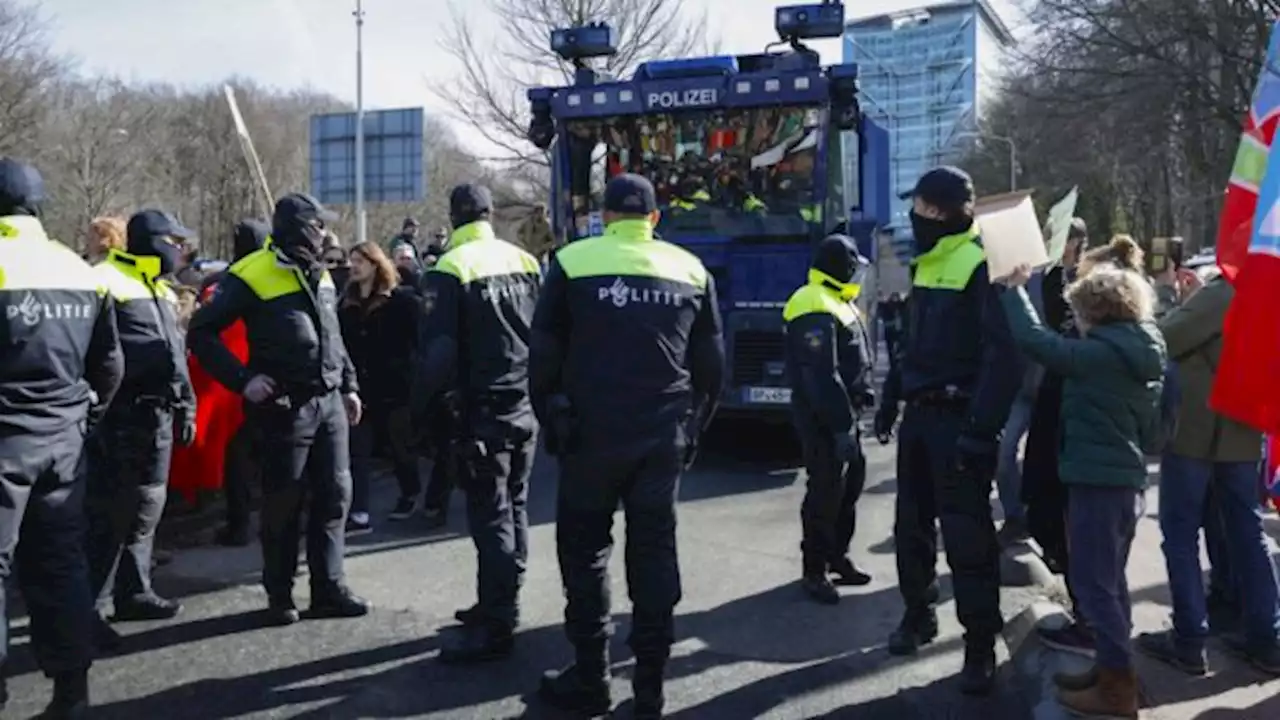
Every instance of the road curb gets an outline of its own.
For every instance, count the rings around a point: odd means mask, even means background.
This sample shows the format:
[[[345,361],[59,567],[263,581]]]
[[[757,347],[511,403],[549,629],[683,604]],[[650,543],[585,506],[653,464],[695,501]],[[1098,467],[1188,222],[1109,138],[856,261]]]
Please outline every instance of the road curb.
[[[1063,606],[1042,597],[1006,623],[1003,635],[1008,648],[1017,686],[1026,699],[1033,720],[1064,720],[1072,717],[1056,700],[1056,689],[1052,677],[1059,672],[1084,672],[1091,664],[1087,658],[1053,650],[1042,643],[1036,631],[1040,628],[1059,628],[1071,621]]]
[[[1056,576],[1051,572],[1039,553],[1027,542],[1018,542],[1001,551],[1000,563],[1001,583],[1003,587],[1049,587],[1056,583]]]

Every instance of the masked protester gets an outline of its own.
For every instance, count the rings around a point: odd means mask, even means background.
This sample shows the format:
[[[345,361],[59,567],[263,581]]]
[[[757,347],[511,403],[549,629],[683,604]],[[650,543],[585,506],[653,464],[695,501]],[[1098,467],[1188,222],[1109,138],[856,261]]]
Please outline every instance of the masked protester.
[[[185,342],[180,325],[178,299],[167,280],[182,257],[183,242],[195,235],[169,213],[148,209],[131,216],[126,228],[126,250],[113,249],[95,271],[115,301],[115,312],[125,359],[125,375],[117,396],[90,441],[88,469],[89,546],[90,577],[100,611],[114,598],[115,621],[168,619],[176,615],[182,606],[157,595],[152,587],[151,574],[155,532],[164,510],[174,441],[188,447],[195,440],[195,398],[188,373]]]
[[[876,418],[876,435],[886,440],[897,416],[899,399],[907,403],[897,447],[897,488],[894,535],[900,590],[906,607],[903,619],[888,641],[891,654],[910,655],[937,636],[937,524],[940,520],[960,622],[965,627],[965,658],[960,690],[966,694],[985,695],[995,687],[995,640],[1003,626],[999,603],[999,551],[989,501],[994,479],[999,435],[1021,383],[1023,363],[1013,342],[996,285],[991,284],[973,210],[975,197],[972,181],[961,169],[945,166],[925,172],[907,198],[912,198],[911,224],[915,245],[913,284],[908,304],[909,332],[903,341],[898,380],[885,385],[891,391]]]
[[[32,166],[0,158],[0,344],[0,482],[0,582],[7,580],[15,563],[21,566],[18,581],[31,622],[30,647],[38,667],[53,680],[53,699],[43,717],[80,719],[88,714],[88,671],[93,659],[93,614],[84,547],[83,478],[75,472],[82,453],[86,427],[95,427],[114,396],[125,370],[111,297],[101,292],[95,272],[71,250],[47,236],[37,215],[44,195],[42,178]],[[6,593],[0,591],[0,671],[4,667],[9,647]],[[0,677],[0,714],[9,695]]]
[[[855,567],[848,556],[856,520],[855,507],[865,484],[866,462],[860,444],[858,415],[875,400],[869,385],[871,368],[870,341],[865,324],[855,305],[869,262],[859,254],[854,240],[842,235],[832,235],[818,245],[807,283],[792,294],[783,311],[787,337],[787,370],[792,392],[793,422],[802,441],[808,483],[801,513],[803,536],[802,587],[819,603],[836,604],[840,596],[828,575],[836,575],[841,585],[866,585],[872,578]]]
[[[345,524],[352,492],[348,444],[348,425],[359,423],[363,410],[354,369],[342,339],[337,314],[337,291],[322,261],[325,225],[338,217],[307,194],[289,194],[278,200],[272,217],[272,245],[249,255],[232,266],[211,300],[193,315],[188,333],[191,348],[204,368],[220,383],[245,397],[245,417],[259,438],[263,489],[262,513],[263,583],[268,595],[268,623],[291,624],[300,619],[292,594],[298,559],[299,526],[306,498],[308,561],[311,586],[310,617],[355,617],[367,614],[370,605],[346,587],[343,565]],[[240,319],[246,324],[249,349],[248,363],[241,362],[220,340],[220,333]]]

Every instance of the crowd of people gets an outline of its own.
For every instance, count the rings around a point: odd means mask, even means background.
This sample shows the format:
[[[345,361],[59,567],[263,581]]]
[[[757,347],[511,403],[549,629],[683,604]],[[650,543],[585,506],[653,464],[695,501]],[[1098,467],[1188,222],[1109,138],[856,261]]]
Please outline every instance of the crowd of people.
[[[1126,568],[1138,518],[1143,514],[1149,460],[1160,460],[1159,519],[1173,605],[1172,629],[1139,635],[1132,648],[1194,676],[1207,673],[1206,640],[1217,634],[1227,648],[1267,674],[1280,676],[1280,598],[1263,521],[1266,500],[1262,433],[1214,412],[1209,404],[1232,287],[1214,268],[1196,272],[1182,266],[1180,252],[1150,264],[1137,243],[1124,234],[1091,249],[1086,223],[1073,219],[1061,261],[1033,273],[1028,267],[988,283],[976,244],[972,184],[961,170],[942,167],[924,175],[914,193],[913,230],[917,245],[910,298],[889,300],[883,326],[892,364],[874,424],[881,441],[889,440],[903,400],[907,410],[898,433],[898,514],[895,533],[899,580],[908,611],[890,641],[890,652],[907,653],[936,636],[933,514],[937,508],[967,645],[963,690],[988,689],[995,663],[987,640],[1000,625],[994,608],[997,549],[1033,537],[1051,570],[1064,575],[1074,608],[1072,624],[1039,632],[1046,645],[1096,659],[1088,674],[1056,676],[1062,705],[1084,715],[1138,717],[1138,685],[1131,653],[1131,613]],[[996,535],[987,501],[994,478],[1005,520]],[[1207,588],[1202,575],[1199,539],[1203,531],[1211,566]]]
[[[653,235],[662,214],[653,184],[637,174],[615,175],[602,196],[604,235],[573,241],[542,260],[495,236],[489,190],[464,184],[450,193],[450,226],[422,249],[412,218],[390,244],[342,245],[329,229],[337,215],[303,192],[280,197],[269,222],[246,220],[234,228],[235,259],[224,269],[202,278],[188,229],[169,213],[153,209],[93,222],[84,259],[46,236],[38,218],[45,194],[38,171],[0,158],[0,303],[6,305],[0,383],[0,576],[16,567],[32,620],[32,652],[55,686],[48,717],[82,718],[88,709],[88,668],[95,654],[122,643],[108,621],[172,619],[182,608],[151,583],[154,538],[169,486],[226,486],[228,521],[218,539],[229,545],[249,544],[253,489],[258,488],[266,624],[364,616],[371,606],[348,586],[344,569],[346,538],[371,529],[370,489],[377,457],[388,461],[401,495],[387,519],[443,524],[453,487],[461,488],[478,561],[477,602],[455,613],[462,630],[440,651],[441,662],[466,664],[506,659],[516,643],[528,549],[528,482],[537,443],[559,460],[556,537],[574,663],[544,676],[539,695],[553,705],[597,718],[611,711],[609,562],[614,511],[625,509],[636,718],[662,717],[664,678],[682,592],[675,532],[677,490],[725,384],[725,351],[714,278],[694,255]],[[1000,609],[999,547],[1032,535],[1072,593],[1074,623],[1041,634],[1049,645],[1095,657],[1089,673],[1056,677],[1063,705],[1084,714],[1138,717],[1126,568],[1153,455],[1162,461],[1160,520],[1173,602],[1173,629],[1137,637],[1137,649],[1193,675],[1206,673],[1205,639],[1213,633],[1261,670],[1280,676],[1280,595],[1262,524],[1259,433],[1214,413],[1208,405],[1231,285],[1172,265],[1149,277],[1139,245],[1125,235],[1092,249],[1084,222],[1073,221],[1061,262],[989,278],[968,175],[944,166],[925,173],[912,191],[912,288],[884,324],[892,362],[879,398],[871,384],[871,333],[855,305],[869,266],[852,239],[836,233],[816,243],[808,278],[783,308],[787,376],[808,479],[801,513],[801,588],[820,603],[839,603],[838,586],[870,583],[848,554],[866,474],[859,417],[874,408],[874,434],[883,443],[899,439],[894,543],[904,614],[888,641],[889,653],[908,656],[937,637],[939,524],[966,646],[959,690],[980,696],[994,689]],[[293,590],[304,536],[311,604],[300,613]],[[1198,541],[1203,529],[1213,565],[1207,590],[1201,576]],[[997,535],[990,502],[993,483],[1000,491],[1006,521]],[[422,456],[434,460],[429,483],[418,472]],[[599,363],[599,347],[628,348]]]

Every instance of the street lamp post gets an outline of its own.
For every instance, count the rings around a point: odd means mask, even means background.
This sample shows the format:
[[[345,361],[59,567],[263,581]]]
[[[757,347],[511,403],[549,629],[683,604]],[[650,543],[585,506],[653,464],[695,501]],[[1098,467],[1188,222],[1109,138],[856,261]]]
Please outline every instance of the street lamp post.
[[[1009,137],[971,132],[963,132],[955,135],[956,138],[962,138],[967,137],[982,140],[992,140],[1005,143],[1009,148],[1009,187],[1011,192],[1017,190],[1017,151],[1015,141]]]
[[[356,51],[356,99],[357,103],[355,137],[355,200],[356,222],[356,243],[366,242],[365,176],[364,127],[363,70],[363,35],[364,13],[362,7],[362,0],[356,0],[356,9],[353,14],[356,20],[356,36],[357,40]]]

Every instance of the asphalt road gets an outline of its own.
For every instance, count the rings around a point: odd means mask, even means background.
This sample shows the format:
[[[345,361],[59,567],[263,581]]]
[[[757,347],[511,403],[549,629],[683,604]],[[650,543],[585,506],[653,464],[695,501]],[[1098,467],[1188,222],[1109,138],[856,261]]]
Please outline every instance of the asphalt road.
[[[479,720],[556,717],[532,696],[542,670],[566,664],[571,654],[560,628],[563,600],[554,551],[555,462],[540,457],[531,486],[532,558],[522,599],[524,624],[512,659],[468,670],[443,666],[434,660],[455,610],[473,602],[474,552],[465,533],[459,497],[448,530],[428,535],[413,523],[381,523],[376,533],[352,541],[347,566],[352,586],[377,606],[366,619],[304,622],[288,628],[261,628],[256,615],[266,600],[257,583],[257,549],[188,549],[157,574],[162,591],[184,597],[185,611],[176,621],[118,626],[126,635],[124,654],[99,661],[91,671],[96,717],[147,720],[154,718],[426,718]],[[1007,677],[995,697],[965,700],[954,689],[963,650],[951,601],[942,606],[942,636],[914,659],[890,658],[884,644],[901,611],[892,556],[893,448],[868,442],[870,480],[860,507],[855,559],[876,577],[869,587],[845,590],[842,604],[830,608],[807,601],[796,584],[800,568],[798,514],[803,480],[770,435],[731,425],[682,483],[679,534],[685,595],[676,627],[680,638],[668,671],[668,716],[683,719],[807,718],[1020,720],[1028,715]],[[47,701],[50,684],[35,671],[19,626],[10,670],[12,699],[7,717],[32,717]],[[616,702],[628,699],[631,659],[625,645],[629,611],[620,548],[613,559],[618,632],[614,645]],[[388,478],[378,488],[375,518],[385,515],[395,493]],[[1005,610],[1016,613],[1028,592],[1008,591]]]

